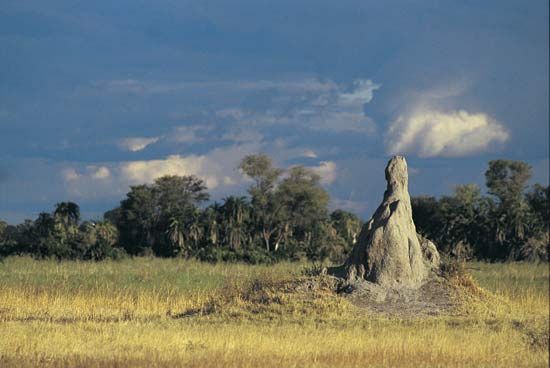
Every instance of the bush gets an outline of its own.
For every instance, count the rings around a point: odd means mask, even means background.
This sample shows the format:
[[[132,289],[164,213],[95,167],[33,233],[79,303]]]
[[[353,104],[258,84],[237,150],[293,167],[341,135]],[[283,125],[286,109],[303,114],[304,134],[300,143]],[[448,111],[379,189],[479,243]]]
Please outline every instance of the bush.
[[[535,262],[548,262],[549,260],[550,233],[549,232],[545,232],[536,235],[536,236],[529,238],[521,248],[520,250],[520,254],[523,260]]]
[[[245,249],[234,250],[229,248],[221,247],[212,247],[210,248],[201,248],[195,255],[197,259],[211,263],[226,262],[244,262],[250,264],[273,264],[279,259],[273,254],[269,253],[261,248]]]
[[[458,260],[454,258],[444,257],[441,262],[440,267],[440,271],[442,276],[448,279],[456,277],[462,277],[466,274],[466,270],[463,261]]]
[[[118,247],[113,247],[115,248],[111,248],[111,250],[109,254],[109,258],[115,260],[122,260],[128,258],[128,254],[125,250],[124,248]]]
[[[275,255],[266,251],[262,248],[254,248],[240,253],[240,256],[243,261],[250,264],[271,264],[275,263],[278,259],[276,253]]]
[[[84,252],[82,258],[85,260],[91,260],[98,261],[103,260],[109,257],[113,253],[113,249],[108,243],[101,241],[97,241],[90,245]]]

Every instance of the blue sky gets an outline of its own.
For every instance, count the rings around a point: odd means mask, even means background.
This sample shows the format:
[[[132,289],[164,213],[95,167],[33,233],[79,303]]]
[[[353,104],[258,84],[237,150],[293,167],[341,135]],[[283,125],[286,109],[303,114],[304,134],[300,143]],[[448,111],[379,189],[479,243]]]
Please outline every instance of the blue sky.
[[[548,1],[270,1],[3,1],[0,10],[0,218],[15,223],[52,209],[57,201],[70,200],[80,203],[84,216],[96,218],[122,200],[130,185],[150,181],[163,174],[195,174],[205,179],[215,200],[231,193],[243,193],[248,183],[235,168],[244,154],[267,152],[281,168],[300,163],[317,170],[333,199],[331,206],[346,208],[367,218],[377,206],[384,189],[383,168],[393,153],[405,154],[409,162],[411,194],[448,195],[456,184],[476,183],[483,187],[487,161],[498,158],[525,160],[533,166],[534,182],[548,184],[549,92]]]

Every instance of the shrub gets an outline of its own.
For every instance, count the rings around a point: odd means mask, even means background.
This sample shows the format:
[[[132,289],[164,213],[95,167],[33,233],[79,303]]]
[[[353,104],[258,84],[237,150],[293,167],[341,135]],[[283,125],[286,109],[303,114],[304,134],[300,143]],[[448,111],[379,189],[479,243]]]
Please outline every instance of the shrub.
[[[536,235],[537,236],[530,237],[520,249],[520,255],[522,259],[530,261],[543,262],[549,261],[550,234],[549,232],[544,232]]]

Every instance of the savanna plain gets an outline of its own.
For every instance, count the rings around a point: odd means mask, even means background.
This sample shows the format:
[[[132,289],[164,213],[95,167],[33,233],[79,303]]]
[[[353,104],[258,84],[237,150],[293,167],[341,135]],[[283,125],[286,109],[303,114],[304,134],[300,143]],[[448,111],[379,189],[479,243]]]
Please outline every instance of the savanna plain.
[[[380,314],[361,309],[322,285],[305,292],[290,291],[285,285],[311,282],[311,265],[303,263],[281,263],[274,265],[211,264],[175,259],[142,258],[99,262],[39,261],[23,257],[10,257],[0,263],[0,367],[46,367],[69,366],[98,367],[218,367],[222,366],[243,367],[362,367],[366,366],[433,367],[547,367],[549,363],[548,347],[549,307],[549,264],[515,263],[467,263],[464,267],[478,289],[460,300],[459,307],[441,314],[417,316]]]

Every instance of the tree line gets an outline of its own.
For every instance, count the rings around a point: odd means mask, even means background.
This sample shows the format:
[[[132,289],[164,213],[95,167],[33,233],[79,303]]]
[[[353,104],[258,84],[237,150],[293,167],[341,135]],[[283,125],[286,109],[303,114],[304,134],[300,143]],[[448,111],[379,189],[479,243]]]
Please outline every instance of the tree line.
[[[270,263],[281,259],[292,260],[308,259],[318,261],[327,259],[333,262],[342,262],[357,240],[363,221],[355,214],[342,210],[328,211],[329,195],[321,185],[319,176],[304,166],[295,166],[285,170],[275,167],[271,159],[263,154],[245,156],[238,167],[251,181],[247,196],[230,196],[206,206],[210,198],[204,181],[194,176],[165,176],[157,179],[154,183],[132,186],[119,206],[105,213],[102,221],[81,221],[79,205],[72,202],[59,202],[52,213],[41,213],[35,221],[28,220],[14,227],[0,220],[0,257],[15,254],[29,254],[39,258],[97,260],[138,255],[194,258],[205,261],[242,261],[252,263]],[[526,187],[532,171],[526,163],[506,160],[490,161],[486,176],[488,196],[483,196],[476,185],[458,185],[453,195],[439,198],[421,196],[412,198],[413,216],[418,232],[433,240],[445,254],[463,259],[504,260],[548,260],[549,188],[539,185]]]
[[[328,211],[329,195],[320,184],[320,176],[304,166],[295,166],[285,170],[275,167],[271,159],[262,153],[245,157],[238,168],[252,181],[247,196],[228,196],[220,203],[205,204],[210,198],[203,180],[194,176],[165,176],[157,179],[154,183],[132,186],[119,206],[105,213],[102,221],[80,221],[80,212],[77,204],[70,202],[58,203],[53,213],[41,213],[35,221],[28,220],[17,226],[0,225],[0,254],[31,254],[37,257],[48,257],[98,260],[110,257],[115,258],[127,255],[151,255],[163,257],[192,257],[206,261],[241,261],[253,263],[268,263],[283,259],[296,260],[300,259],[341,261],[354,244],[363,224],[358,216],[344,210]]]
[[[426,196],[412,197],[413,217],[418,231],[435,242],[440,250],[460,259],[472,259],[496,261],[515,260],[549,261],[550,187],[536,184],[529,188],[527,184],[531,176],[531,167],[524,162],[507,160],[490,161],[485,176],[488,195],[483,195],[476,184],[457,185],[453,195],[437,198]]]

